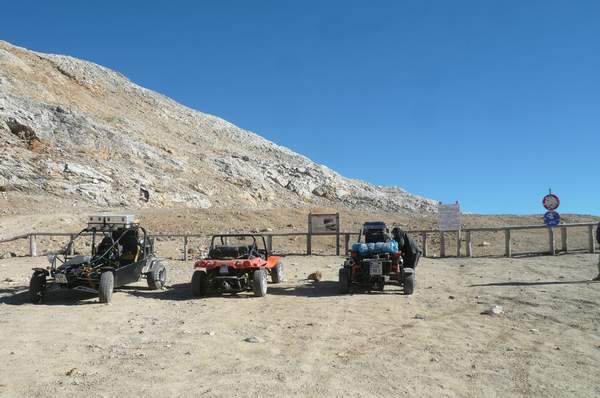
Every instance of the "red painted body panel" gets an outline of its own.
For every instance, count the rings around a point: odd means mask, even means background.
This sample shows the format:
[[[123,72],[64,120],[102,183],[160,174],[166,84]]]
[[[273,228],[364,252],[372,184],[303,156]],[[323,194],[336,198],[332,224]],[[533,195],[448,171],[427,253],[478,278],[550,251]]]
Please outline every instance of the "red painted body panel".
[[[229,267],[237,269],[260,268],[266,268],[271,269],[280,261],[281,257],[279,256],[269,256],[266,261],[262,258],[258,257],[251,259],[231,259],[223,260],[203,259],[198,261],[194,264],[194,268],[204,268],[209,269],[218,268],[225,265]]]

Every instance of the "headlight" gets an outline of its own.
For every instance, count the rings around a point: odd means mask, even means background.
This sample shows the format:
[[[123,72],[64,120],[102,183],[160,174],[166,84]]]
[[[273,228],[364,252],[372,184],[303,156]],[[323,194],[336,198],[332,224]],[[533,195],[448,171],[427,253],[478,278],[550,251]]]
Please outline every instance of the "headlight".
[[[47,259],[50,264],[54,264],[54,263],[56,256],[55,254],[48,254],[47,257]]]

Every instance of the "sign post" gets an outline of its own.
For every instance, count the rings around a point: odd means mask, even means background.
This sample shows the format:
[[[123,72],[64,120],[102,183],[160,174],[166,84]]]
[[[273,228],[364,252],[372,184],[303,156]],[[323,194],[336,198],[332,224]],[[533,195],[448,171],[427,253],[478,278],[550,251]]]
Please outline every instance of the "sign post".
[[[555,211],[560,205],[560,200],[558,196],[552,193],[551,188],[548,194],[543,197],[542,203],[544,207],[547,211],[544,215],[544,223],[550,227],[552,227],[560,224],[560,214]]]
[[[542,203],[544,207],[547,211],[544,215],[543,219],[545,224],[549,227],[549,249],[551,255],[555,255],[556,251],[553,226],[554,227],[560,224],[560,217],[559,213],[555,211],[560,205],[560,200],[558,196],[552,193],[551,188],[548,194],[543,197]],[[566,234],[563,234],[563,247],[567,247]]]

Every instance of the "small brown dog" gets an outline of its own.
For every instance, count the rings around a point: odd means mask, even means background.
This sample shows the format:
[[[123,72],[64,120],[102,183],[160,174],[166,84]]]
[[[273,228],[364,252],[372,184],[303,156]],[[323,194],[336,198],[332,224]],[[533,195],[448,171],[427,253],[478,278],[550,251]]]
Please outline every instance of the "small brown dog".
[[[315,281],[318,282],[322,279],[322,275],[320,271],[317,271],[312,273],[306,278],[309,280]]]

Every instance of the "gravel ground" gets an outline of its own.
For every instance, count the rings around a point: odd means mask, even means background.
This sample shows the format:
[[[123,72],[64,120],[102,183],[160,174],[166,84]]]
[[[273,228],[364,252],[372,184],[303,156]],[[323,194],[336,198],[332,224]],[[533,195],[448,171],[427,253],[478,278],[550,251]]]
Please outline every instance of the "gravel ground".
[[[417,271],[418,286],[414,296],[404,296],[399,288],[390,285],[383,293],[338,296],[336,282],[337,269],[344,259],[330,256],[286,257],[287,283],[269,286],[269,296],[258,299],[249,294],[198,299],[190,297],[191,262],[169,261],[169,288],[150,292],[142,282],[116,292],[110,305],[99,304],[97,298],[69,292],[56,292],[41,305],[29,304],[26,290],[31,266],[45,264],[45,258],[11,258],[0,262],[0,397],[84,396],[91,397],[133,396],[160,397],[166,396],[201,397],[361,396],[470,397],[516,396],[531,397],[600,396],[598,379],[600,364],[600,284],[589,281],[595,274],[597,257],[587,254],[531,258],[423,259]],[[303,279],[316,269],[324,273],[321,283]],[[480,314],[494,305],[502,306],[503,315]]]

